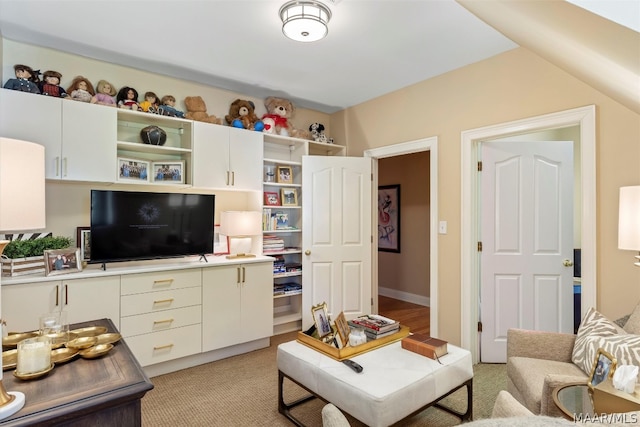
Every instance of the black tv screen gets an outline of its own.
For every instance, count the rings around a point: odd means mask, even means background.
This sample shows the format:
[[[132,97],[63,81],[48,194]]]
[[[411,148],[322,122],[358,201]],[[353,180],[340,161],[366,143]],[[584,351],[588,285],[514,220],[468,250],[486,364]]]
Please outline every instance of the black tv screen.
[[[202,255],[213,253],[215,195],[92,190],[91,195],[90,229],[91,263],[99,263]]]

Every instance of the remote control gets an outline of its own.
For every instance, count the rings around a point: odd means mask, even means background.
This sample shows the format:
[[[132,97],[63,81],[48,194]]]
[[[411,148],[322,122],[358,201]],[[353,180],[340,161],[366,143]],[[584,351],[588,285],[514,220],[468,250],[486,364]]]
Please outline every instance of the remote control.
[[[346,359],[342,361],[342,362],[353,370],[357,373],[361,373],[363,371],[363,367],[361,365],[354,361],[349,359]]]

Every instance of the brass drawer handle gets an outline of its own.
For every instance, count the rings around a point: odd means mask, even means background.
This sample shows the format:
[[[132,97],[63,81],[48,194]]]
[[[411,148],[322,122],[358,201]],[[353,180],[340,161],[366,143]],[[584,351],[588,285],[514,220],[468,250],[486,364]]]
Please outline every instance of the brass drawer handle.
[[[167,345],[158,346],[154,346],[153,349],[154,351],[159,350],[165,349],[167,348],[171,348],[175,345],[173,344],[165,344]]]
[[[170,299],[158,300],[154,301],[153,305],[157,304],[159,304],[170,303],[174,301],[174,299],[172,298],[168,298]]]
[[[164,323],[171,323],[175,320],[172,318],[171,319],[159,320],[153,321],[154,325]]]
[[[170,285],[173,283],[174,279],[163,279],[159,280],[154,280],[153,283],[154,287],[156,285]]]

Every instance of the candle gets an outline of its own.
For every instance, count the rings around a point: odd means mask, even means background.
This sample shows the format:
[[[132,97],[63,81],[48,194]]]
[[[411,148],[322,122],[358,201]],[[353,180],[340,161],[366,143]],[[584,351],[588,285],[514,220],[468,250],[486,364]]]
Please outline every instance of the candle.
[[[18,343],[17,362],[16,371],[21,375],[41,372],[49,368],[51,364],[51,338],[43,336],[24,340]]]

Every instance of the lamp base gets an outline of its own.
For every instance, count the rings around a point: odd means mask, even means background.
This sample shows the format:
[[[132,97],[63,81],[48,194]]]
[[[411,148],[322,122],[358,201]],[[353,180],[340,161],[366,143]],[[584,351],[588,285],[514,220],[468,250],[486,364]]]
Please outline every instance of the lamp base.
[[[227,259],[250,258],[252,258],[256,257],[256,255],[248,253],[238,253],[236,254],[231,254],[226,256]]]
[[[7,392],[4,387],[0,379],[0,419],[6,418],[14,414],[24,407],[25,401],[25,397],[24,393],[20,392]]]

